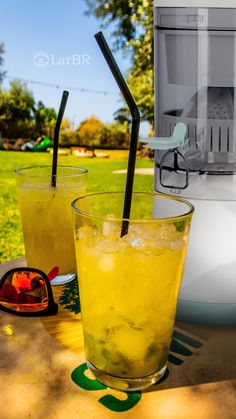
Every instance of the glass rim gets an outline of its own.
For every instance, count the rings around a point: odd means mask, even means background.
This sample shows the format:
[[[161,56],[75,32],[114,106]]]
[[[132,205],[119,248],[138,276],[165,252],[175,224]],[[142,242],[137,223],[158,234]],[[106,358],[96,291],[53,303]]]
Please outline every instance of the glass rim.
[[[23,176],[37,178],[43,178],[48,177],[49,174],[51,177],[51,172],[48,174],[32,173],[26,172],[32,169],[48,169],[52,170],[52,166],[50,165],[31,165],[33,166],[28,166],[20,168],[15,169],[15,173],[20,176]],[[74,177],[81,176],[88,173],[88,169],[76,166],[58,165],[57,168],[59,168],[79,171],[80,173],[57,174],[57,177],[67,178],[68,177]]]
[[[153,192],[133,192],[133,195],[143,195],[151,197],[157,197],[161,199],[168,199],[172,201],[177,201],[187,206],[189,210],[180,215],[166,217],[154,218],[129,218],[106,216],[101,216],[90,213],[80,209],[76,206],[77,202],[93,196],[112,195],[121,195],[125,196],[125,192],[121,191],[110,191],[108,192],[96,192],[87,194],[79,197],[73,200],[71,204],[73,210],[77,213],[86,217],[98,220],[119,222],[126,221],[134,223],[154,223],[160,221],[167,221],[182,220],[192,215],[194,211],[194,206],[188,201],[182,198],[171,195]]]

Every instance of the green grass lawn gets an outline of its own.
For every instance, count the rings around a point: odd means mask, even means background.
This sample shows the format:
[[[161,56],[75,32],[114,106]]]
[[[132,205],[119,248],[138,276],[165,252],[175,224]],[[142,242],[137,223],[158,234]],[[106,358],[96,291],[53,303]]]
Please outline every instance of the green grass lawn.
[[[19,257],[24,256],[24,248],[19,213],[14,169],[21,167],[36,165],[51,164],[52,156],[48,153],[39,153],[4,151],[0,151],[0,263]],[[126,174],[114,174],[113,171],[127,168],[128,153],[121,151],[112,151],[108,150],[109,158],[91,158],[67,156],[59,156],[58,160],[58,164],[80,166],[88,169],[88,183],[87,188],[89,192],[98,191],[121,191],[125,189]],[[134,191],[153,191],[154,183],[153,176],[136,174],[134,181]],[[153,167],[154,163],[153,161],[137,158],[136,163],[136,168],[148,168]]]

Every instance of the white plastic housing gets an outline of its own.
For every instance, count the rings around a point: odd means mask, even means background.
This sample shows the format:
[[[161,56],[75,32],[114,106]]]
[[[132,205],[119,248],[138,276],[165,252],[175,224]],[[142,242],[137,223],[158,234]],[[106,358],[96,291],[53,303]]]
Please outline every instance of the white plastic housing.
[[[154,0],[154,7],[166,7],[179,8],[183,7],[194,8],[231,8],[235,9],[236,5],[235,0],[223,0],[225,1],[219,0]]]

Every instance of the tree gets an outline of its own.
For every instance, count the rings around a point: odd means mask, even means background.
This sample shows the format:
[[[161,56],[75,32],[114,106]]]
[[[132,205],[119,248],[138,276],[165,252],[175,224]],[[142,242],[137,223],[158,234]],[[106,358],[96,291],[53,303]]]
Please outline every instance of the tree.
[[[53,133],[56,120],[56,113],[54,109],[45,107],[43,103],[40,100],[35,106],[35,100],[33,95],[27,88],[25,84],[15,80],[11,81],[9,90],[0,90],[0,131],[3,137],[10,139],[15,139],[20,137],[28,139],[43,134],[49,135],[52,138]]]
[[[83,121],[82,121],[75,133],[77,140],[81,146],[82,145],[92,147],[94,147],[99,146],[100,142],[101,132],[101,130],[103,126],[102,122],[98,119],[93,116]]]
[[[129,41],[129,45],[133,47],[133,63],[128,78],[128,82],[135,98],[138,106],[142,114],[142,118],[150,123],[153,130],[154,123],[154,77],[153,42],[153,1],[140,0],[138,5],[136,15],[134,12],[133,21],[139,29],[141,25],[141,31],[137,37]]]
[[[74,130],[71,129],[71,122],[69,119],[63,118],[61,125],[60,131],[60,135],[59,144],[62,146],[75,146],[76,144],[76,136]]]
[[[65,118],[63,118],[61,124],[61,128],[59,129],[66,131],[71,129],[71,121],[69,119]]]
[[[126,121],[121,124],[116,122],[109,124],[105,124],[100,121],[95,117],[91,117],[83,121],[82,121],[75,133],[76,138],[78,143],[81,145],[94,148],[96,147],[109,148],[128,148],[130,139],[130,130],[129,123]]]
[[[128,77],[127,78],[127,82],[131,91],[132,95],[133,95],[140,110],[142,115],[142,119],[148,121],[151,126],[151,131],[153,130],[154,122],[154,104],[153,81],[153,70],[148,69],[142,73],[135,70],[135,68],[132,68]]]
[[[35,128],[36,130],[38,135],[45,134],[52,138],[57,116],[54,108],[50,108],[46,107],[45,106],[42,101],[39,101],[34,109]]]
[[[5,53],[4,46],[4,45],[1,41],[0,46],[0,70],[1,68],[2,67],[4,62],[3,55]],[[1,84],[5,76],[6,72],[1,70],[0,71],[0,84]]]
[[[112,148],[116,149],[129,148],[130,138],[130,130],[129,123],[125,120],[122,124],[118,123],[104,124],[101,130],[100,143],[102,147]]]
[[[131,117],[130,112],[127,107],[122,107],[120,108],[114,112],[113,117],[114,115],[114,120],[121,124],[124,124],[122,123],[127,122],[130,126],[131,122]]]
[[[131,54],[131,59],[132,63],[128,77],[128,81],[140,111],[143,119],[148,121],[153,125],[154,120],[153,116],[154,112],[153,64],[153,2],[149,0],[86,0],[88,7],[88,13],[93,13],[97,18],[102,20],[105,27],[112,23],[116,26],[112,33],[114,37],[114,47],[116,50],[121,49]]]
[[[34,105],[34,98],[31,92],[29,92],[25,85],[17,81],[12,81],[10,85],[10,90],[6,91],[0,90],[0,130],[3,136],[10,138],[24,137],[28,138],[28,135],[32,135],[33,127]]]

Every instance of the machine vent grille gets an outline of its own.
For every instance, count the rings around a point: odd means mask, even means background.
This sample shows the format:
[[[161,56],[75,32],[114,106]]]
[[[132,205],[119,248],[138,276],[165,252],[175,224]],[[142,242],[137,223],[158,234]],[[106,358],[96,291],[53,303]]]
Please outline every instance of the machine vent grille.
[[[160,135],[164,136],[168,136],[172,135],[175,125],[180,121],[185,123],[188,129],[187,136],[191,142],[191,148],[195,143],[196,148],[200,148],[202,151],[209,152],[228,152],[232,153],[236,152],[236,121],[223,119],[212,119],[183,117],[181,110],[177,110],[166,113],[162,116],[161,124],[163,131]]]

